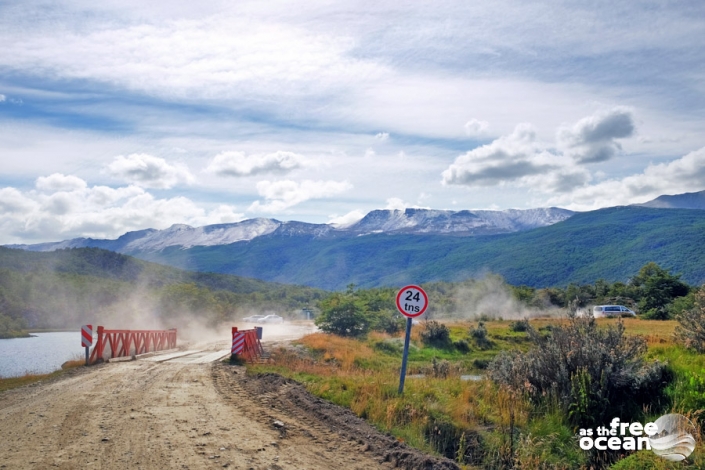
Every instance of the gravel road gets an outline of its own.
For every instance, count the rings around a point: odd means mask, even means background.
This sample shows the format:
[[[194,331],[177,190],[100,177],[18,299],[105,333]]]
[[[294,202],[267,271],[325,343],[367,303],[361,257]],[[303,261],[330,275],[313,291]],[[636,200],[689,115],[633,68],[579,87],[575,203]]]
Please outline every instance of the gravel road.
[[[57,380],[42,382],[0,394],[0,469],[204,469],[208,468],[261,469],[357,469],[402,468],[445,469],[458,468],[453,462],[424,455],[379,432],[346,410],[311,396],[302,386],[277,376],[247,377],[244,368],[217,363],[199,364],[139,360],[75,369]]]

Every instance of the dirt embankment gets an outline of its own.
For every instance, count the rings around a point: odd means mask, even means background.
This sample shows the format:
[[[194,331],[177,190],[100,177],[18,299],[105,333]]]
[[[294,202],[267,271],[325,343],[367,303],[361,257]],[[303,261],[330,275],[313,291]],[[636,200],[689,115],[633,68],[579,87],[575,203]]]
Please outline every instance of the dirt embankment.
[[[372,469],[376,468],[437,469],[458,468],[452,461],[424,455],[379,432],[346,410],[311,396],[302,386],[277,376],[247,377],[243,368],[223,365],[136,361],[82,369],[61,379],[0,393],[0,469],[193,469],[216,468],[252,469]]]

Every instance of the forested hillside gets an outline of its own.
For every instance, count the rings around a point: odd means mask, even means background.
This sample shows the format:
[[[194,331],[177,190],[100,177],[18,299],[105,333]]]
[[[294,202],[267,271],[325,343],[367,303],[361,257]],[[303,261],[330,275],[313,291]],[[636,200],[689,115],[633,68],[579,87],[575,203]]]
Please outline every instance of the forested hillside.
[[[27,328],[76,328],[82,323],[110,322],[116,327],[124,328],[172,326],[194,319],[205,325],[211,325],[251,313],[271,310],[284,315],[315,303],[325,292],[313,288],[269,283],[230,275],[189,272],[140,260],[124,255],[95,248],[72,249],[46,253],[40,253],[9,249],[0,247],[0,337],[12,336]]]

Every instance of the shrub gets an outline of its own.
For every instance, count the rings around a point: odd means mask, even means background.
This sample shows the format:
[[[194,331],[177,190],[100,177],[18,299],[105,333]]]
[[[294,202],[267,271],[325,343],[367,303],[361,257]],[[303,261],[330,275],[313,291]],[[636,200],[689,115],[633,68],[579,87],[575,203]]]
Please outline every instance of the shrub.
[[[473,362],[473,366],[478,369],[482,370],[487,369],[490,363],[490,361],[485,359],[474,359]]]
[[[437,361],[435,357],[432,360],[432,375],[436,378],[447,378],[450,372],[450,363],[446,360]]]
[[[444,348],[450,346],[450,331],[445,325],[433,320],[424,322],[423,328],[420,334],[422,341],[427,345],[439,348]]]
[[[374,314],[375,318],[373,330],[387,333],[392,335],[405,329],[406,320],[403,316],[396,312],[389,310],[382,310]]]
[[[606,329],[599,329],[593,317],[570,319],[567,325],[553,327],[550,336],[544,337],[529,325],[528,332],[535,347],[526,353],[500,353],[489,366],[489,375],[496,382],[526,392],[533,403],[539,404],[548,400],[558,404],[573,425],[584,427],[594,427],[615,416],[619,416],[626,420],[637,416],[645,405],[659,405],[665,383],[670,381],[669,371],[659,362],[648,364],[644,362],[643,355],[646,351],[646,343],[642,338],[625,336],[622,320]]]
[[[683,311],[677,318],[679,324],[676,329],[675,333],[676,339],[687,347],[695,350],[700,353],[705,352],[705,284],[694,296],[694,305],[691,309]]]
[[[487,330],[484,324],[481,320],[478,324],[477,328],[470,328],[469,333],[478,347],[483,350],[490,349],[494,344],[488,339],[487,334]]]
[[[455,349],[464,354],[468,353],[471,351],[470,344],[465,340],[462,339],[457,341],[453,342],[453,347],[454,345]]]
[[[510,323],[509,328],[511,331],[516,332],[525,332],[528,330],[528,326],[529,326],[528,320],[521,320],[514,322]]]

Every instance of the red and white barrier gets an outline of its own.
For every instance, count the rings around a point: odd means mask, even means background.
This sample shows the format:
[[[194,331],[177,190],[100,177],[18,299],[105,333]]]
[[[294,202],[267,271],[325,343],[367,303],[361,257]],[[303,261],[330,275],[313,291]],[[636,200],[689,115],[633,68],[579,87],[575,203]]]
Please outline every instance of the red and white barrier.
[[[237,328],[234,328],[232,335],[232,343],[231,354],[242,354],[244,349],[245,341],[245,333],[237,332]]]
[[[81,341],[82,347],[89,347],[92,345],[93,335],[92,329],[92,325],[83,325],[81,329]]]
[[[258,336],[257,329],[238,331],[238,327],[232,327],[232,345],[231,354],[241,356],[252,363],[263,355],[263,349]]]

